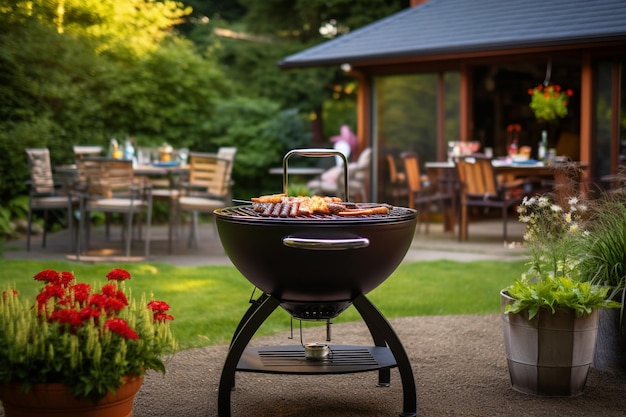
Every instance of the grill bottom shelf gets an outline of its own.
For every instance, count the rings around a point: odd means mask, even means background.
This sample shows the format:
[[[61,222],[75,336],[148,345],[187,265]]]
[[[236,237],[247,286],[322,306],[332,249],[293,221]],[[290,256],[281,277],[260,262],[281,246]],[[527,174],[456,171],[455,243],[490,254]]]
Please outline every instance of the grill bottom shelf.
[[[363,372],[396,367],[397,363],[391,350],[387,347],[375,346],[329,345],[330,351],[329,356],[321,360],[309,360],[305,358],[305,349],[300,345],[290,345],[288,346],[277,346],[245,349],[237,365],[237,371],[289,374],[335,374]]]

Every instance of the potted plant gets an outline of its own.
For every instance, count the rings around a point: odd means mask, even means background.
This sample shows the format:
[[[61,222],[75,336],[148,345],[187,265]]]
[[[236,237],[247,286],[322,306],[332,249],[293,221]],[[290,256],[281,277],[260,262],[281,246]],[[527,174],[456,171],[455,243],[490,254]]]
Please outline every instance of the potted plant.
[[[541,121],[550,121],[565,117],[568,112],[568,107],[569,100],[573,95],[573,90],[569,89],[563,90],[561,86],[557,84],[544,83],[536,86],[528,90],[528,94],[531,96],[530,107],[537,119]]]
[[[580,278],[580,240],[583,233],[581,226],[587,207],[575,198],[568,199],[566,211],[547,196],[525,198],[518,209],[520,221],[526,225],[524,239],[529,252],[528,270],[511,285],[501,291],[504,342],[510,379],[513,389],[524,393],[543,396],[574,396],[584,392],[588,371],[593,359],[596,340],[599,308],[620,306],[615,302],[607,299],[608,287],[593,284]]]
[[[582,251],[585,255],[580,264],[581,275],[585,279],[594,284],[606,286],[609,290],[609,298],[621,303],[622,308],[618,310],[613,309],[600,311],[600,315],[597,344],[593,364],[595,368],[606,371],[626,371],[626,322],[624,318],[624,306],[626,299],[626,194],[622,192],[608,192],[595,202],[590,213],[587,229],[587,233],[582,240]]]
[[[144,295],[139,302],[125,292],[125,281],[131,277],[127,270],[113,269],[107,275],[108,282],[98,291],[93,291],[90,284],[77,282],[72,273],[44,270],[35,275],[34,279],[43,283],[43,287],[34,300],[23,299],[15,289],[8,288],[0,294],[0,397],[7,417],[14,415],[71,415],[75,407],[81,416],[91,416],[97,406],[118,411],[110,416],[131,416],[134,395],[141,386],[144,373],[149,369],[165,372],[162,356],[174,348],[175,343],[169,325],[172,316],[168,314],[169,305],[162,301],[147,301]]]

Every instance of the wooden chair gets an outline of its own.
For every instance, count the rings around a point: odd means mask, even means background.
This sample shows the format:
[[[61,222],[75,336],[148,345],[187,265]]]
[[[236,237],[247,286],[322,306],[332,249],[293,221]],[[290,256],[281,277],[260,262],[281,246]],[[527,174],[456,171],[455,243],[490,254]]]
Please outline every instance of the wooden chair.
[[[215,209],[228,206],[231,201],[231,178],[234,154],[226,157],[220,157],[216,154],[191,152],[189,156],[189,180],[181,185],[181,195],[178,200],[178,212],[181,216],[185,212],[191,213],[190,229],[188,243],[188,247],[197,247],[199,213],[211,214]]]
[[[385,184],[387,198],[389,198],[392,203],[398,205],[405,205],[404,201],[407,201],[409,193],[406,183],[406,177],[405,173],[398,170],[395,157],[391,154],[386,154],[385,159],[388,170],[388,183]]]
[[[42,211],[44,216],[44,222],[42,242],[42,247],[45,248],[50,211],[58,210],[65,211],[67,215],[67,224],[70,234],[70,250],[72,250],[75,243],[73,209],[78,206],[78,197],[72,192],[71,181],[55,181],[50,160],[50,154],[48,148],[27,148],[26,151],[30,173],[29,190],[29,200],[27,220],[27,239],[26,248],[29,252],[32,232],[33,213],[36,211]]]
[[[418,154],[414,152],[405,152],[401,154],[404,165],[404,170],[408,192],[408,199],[409,207],[423,211],[424,216],[419,216],[420,219],[425,219],[426,224],[425,229],[427,235],[429,232],[429,220],[431,207],[436,204],[439,208],[439,210],[444,216],[444,222],[446,221],[445,217],[453,215],[455,210],[455,198],[454,194],[445,190],[441,190],[438,186],[436,179],[430,179],[425,175],[421,174]],[[418,232],[420,226],[418,223]]]
[[[478,155],[458,157],[456,161],[457,173],[461,189],[461,216],[459,228],[459,240],[464,241],[468,239],[468,208],[472,207],[493,208],[500,209],[502,214],[503,230],[503,240],[507,241],[507,230],[508,210],[521,202],[523,195],[522,188],[525,184],[525,180],[517,180],[505,181],[499,180],[494,171],[491,158]]]
[[[125,256],[130,258],[133,235],[133,227],[136,223],[141,237],[141,223],[134,221],[136,216],[143,216],[145,220],[145,228],[144,247],[145,257],[149,258],[150,248],[150,229],[152,213],[152,199],[150,186],[145,177],[134,177],[132,161],[107,158],[83,158],[78,164],[79,177],[84,180],[81,186],[80,227],[77,249],[77,260],[79,260],[84,245],[88,250],[89,242],[89,233],[90,213],[95,211],[107,214],[117,213],[123,216],[122,236],[125,240]]]

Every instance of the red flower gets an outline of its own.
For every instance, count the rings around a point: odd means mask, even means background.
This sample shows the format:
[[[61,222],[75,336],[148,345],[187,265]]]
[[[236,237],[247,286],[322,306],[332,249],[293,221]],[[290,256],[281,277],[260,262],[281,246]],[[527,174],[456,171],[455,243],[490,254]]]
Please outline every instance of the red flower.
[[[59,274],[58,282],[61,286],[65,287],[67,286],[75,280],[75,276],[70,272],[68,272],[64,271]]]
[[[116,285],[112,283],[111,284],[107,284],[102,287],[102,293],[107,296],[115,298],[121,301],[124,305],[128,305],[128,301],[126,296],[123,291],[118,290]]]
[[[105,328],[107,328],[113,332],[118,334],[128,339],[137,340],[139,339],[138,335],[133,329],[129,327],[128,323],[124,319],[118,318],[114,318],[109,320],[105,324]]]
[[[49,316],[49,321],[54,321],[63,324],[68,324],[72,326],[78,326],[82,324],[82,319],[80,313],[73,308],[65,309],[56,310]]]
[[[59,273],[56,271],[49,269],[47,270],[43,270],[36,274],[34,277],[35,280],[47,282],[49,283],[57,281],[59,277]]]
[[[153,321],[158,322],[156,321],[161,321],[174,320],[174,318],[173,316],[166,313],[160,312],[155,312],[153,316]]]
[[[52,270],[43,270],[34,276],[35,280],[47,282],[51,284],[56,284],[65,287],[75,280],[75,276],[70,272],[59,272]]]
[[[50,299],[55,298],[60,299],[65,296],[65,290],[61,286],[53,284],[47,284],[36,297],[39,312],[45,306]]]
[[[90,306],[93,308],[101,309],[105,309],[107,300],[107,298],[105,295],[96,293],[98,294],[93,294],[89,297],[88,304]]]
[[[96,308],[88,307],[84,307],[80,312],[81,319],[85,321],[90,319],[92,318],[96,320],[96,323],[98,322],[97,320],[100,318],[101,314],[101,310]]]
[[[164,301],[152,300],[146,306],[154,312],[164,312],[169,310],[170,306]]]
[[[117,268],[111,270],[106,276],[107,279],[112,280],[121,281],[126,280],[131,278],[131,276],[129,272],[125,270]]]
[[[164,312],[169,311],[170,307],[167,302],[156,300],[151,300],[146,306],[153,311],[153,321],[161,321],[174,320],[173,316],[172,316]]]
[[[70,287],[70,292],[71,290],[74,296],[74,301],[82,304],[86,302],[89,298],[91,290],[91,285],[84,283],[77,283]]]

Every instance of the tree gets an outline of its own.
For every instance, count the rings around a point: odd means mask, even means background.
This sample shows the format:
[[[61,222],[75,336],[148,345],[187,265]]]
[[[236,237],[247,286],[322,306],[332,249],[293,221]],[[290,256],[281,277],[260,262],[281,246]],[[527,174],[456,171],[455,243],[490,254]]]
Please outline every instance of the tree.
[[[106,145],[113,135],[121,134],[135,136],[150,144],[168,141],[174,146],[207,137],[202,129],[204,120],[210,118],[215,103],[230,94],[230,87],[219,68],[212,59],[197,54],[189,42],[176,36],[173,27],[189,10],[172,1],[136,0],[111,0],[104,2],[89,0],[48,1],[44,0],[24,1],[0,0],[0,72],[2,79],[0,91],[0,197],[5,201],[25,191],[24,181],[28,173],[23,147],[50,147],[52,164],[69,163],[73,158],[71,145],[81,143]]]

